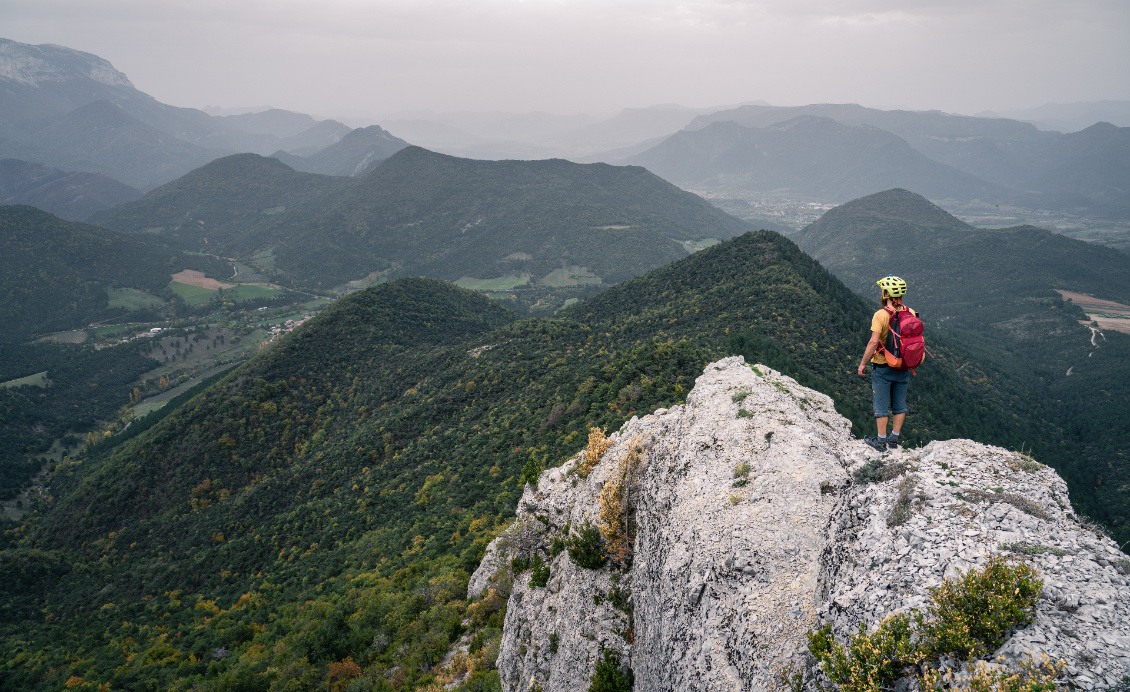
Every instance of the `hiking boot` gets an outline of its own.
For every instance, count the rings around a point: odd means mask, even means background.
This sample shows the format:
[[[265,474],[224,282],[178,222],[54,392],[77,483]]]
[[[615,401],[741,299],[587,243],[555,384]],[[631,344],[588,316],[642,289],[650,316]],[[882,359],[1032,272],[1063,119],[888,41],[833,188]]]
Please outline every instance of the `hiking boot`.
[[[897,440],[892,440],[888,438],[887,445],[888,450],[899,450],[899,444]]]
[[[887,451],[887,441],[881,441],[875,436],[865,436],[862,440],[873,448],[880,451]]]

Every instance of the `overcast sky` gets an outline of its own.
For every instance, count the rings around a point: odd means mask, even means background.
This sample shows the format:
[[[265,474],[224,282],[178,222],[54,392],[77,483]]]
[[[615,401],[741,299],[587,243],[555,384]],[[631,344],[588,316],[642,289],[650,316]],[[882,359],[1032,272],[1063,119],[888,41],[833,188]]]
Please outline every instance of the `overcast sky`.
[[[195,0],[0,0],[0,36],[28,43],[56,43],[106,57],[140,89],[170,104],[198,107],[270,105],[327,116],[358,116],[418,109],[595,112],[664,103],[705,106],[762,99],[776,105],[839,102],[968,113],[1073,101],[1130,99],[1130,0],[766,0]]]

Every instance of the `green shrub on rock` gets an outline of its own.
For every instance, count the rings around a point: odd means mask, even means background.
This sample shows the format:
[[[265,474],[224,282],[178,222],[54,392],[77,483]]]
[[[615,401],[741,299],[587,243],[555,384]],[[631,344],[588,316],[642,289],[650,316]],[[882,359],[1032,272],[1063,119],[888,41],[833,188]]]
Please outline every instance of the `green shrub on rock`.
[[[1032,567],[1022,563],[1010,565],[1005,557],[995,554],[982,570],[971,570],[957,580],[949,580],[932,590],[928,618],[920,618],[921,632],[931,657],[951,654],[966,659],[988,655],[1002,645],[1011,629],[1024,626],[1032,621],[1034,606],[1044,585]]]
[[[604,649],[602,659],[597,662],[591,681],[589,692],[631,692],[634,677],[630,668],[626,671],[621,669],[621,658],[618,652],[608,649]]]
[[[923,654],[912,637],[911,616],[907,614],[897,614],[886,617],[874,633],[868,635],[866,623],[861,623],[858,633],[846,648],[836,643],[829,624],[808,634],[809,649],[830,679],[839,685],[842,692],[872,692],[889,687],[901,674],[904,669],[921,661]]]
[[[836,643],[830,624],[808,633],[809,649],[826,675],[844,692],[875,692],[889,688],[910,666],[933,661],[944,656],[954,656],[960,659],[975,659],[990,654],[1002,645],[1011,631],[1032,622],[1034,607],[1044,584],[1028,564],[1011,564],[1003,555],[993,555],[983,569],[971,570],[956,580],[947,580],[939,587],[931,589],[931,603],[926,613],[918,611],[887,616],[870,635],[866,623],[861,623],[859,631],[846,647]]]
[[[607,557],[604,548],[604,540],[598,528],[586,520],[579,533],[572,533],[565,543],[571,560],[580,567],[588,569],[600,569],[604,564]]]
[[[531,565],[532,570],[531,577],[529,581],[529,586],[533,588],[540,587],[545,587],[550,576],[550,567],[544,564],[540,556],[535,556]]]

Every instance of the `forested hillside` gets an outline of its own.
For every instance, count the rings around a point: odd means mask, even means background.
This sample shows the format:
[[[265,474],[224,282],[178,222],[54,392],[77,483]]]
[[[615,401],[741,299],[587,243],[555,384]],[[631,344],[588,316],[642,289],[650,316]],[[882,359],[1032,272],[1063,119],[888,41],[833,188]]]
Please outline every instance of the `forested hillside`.
[[[306,202],[340,190],[348,183],[342,178],[298,172],[276,159],[252,154],[238,154],[218,159],[151,191],[143,198],[97,214],[90,218],[91,223],[127,233],[147,232],[164,243],[193,250],[210,249],[216,252],[239,253],[255,247],[261,234],[277,223],[279,215]]]
[[[225,278],[231,272],[227,263],[207,256],[191,255],[157,245],[142,238],[126,236],[92,226],[65,221],[29,205],[0,206],[0,322],[0,341],[16,341],[41,333],[84,326],[90,321],[118,314],[110,309],[106,289],[112,287],[129,287],[151,292],[162,291],[169,283],[171,274],[188,268],[203,271],[214,277]]]
[[[58,468],[50,481],[54,498],[13,533],[0,556],[4,640],[0,684],[60,687],[73,676],[88,684],[179,689],[343,688],[353,681],[367,689],[406,689],[435,680],[449,644],[468,631],[477,671],[464,690],[491,684],[505,601],[465,602],[466,582],[489,540],[511,519],[525,480],[582,448],[591,425],[613,431],[632,416],[681,401],[705,363],[725,353],[743,353],[829,393],[858,426],[870,423],[868,382],[854,374],[872,308],[779,234],[760,232],[742,235],[605,291],[552,319],[520,319],[481,296],[431,279],[401,279],[346,296],[289,337],[238,369],[150,430],[105,454]],[[1002,406],[965,378],[985,376],[940,332],[932,343],[939,357],[914,382],[909,444],[961,435],[1016,447],[1035,439],[1037,459],[1044,451],[1034,429],[1046,423],[1026,415],[1004,416]]]
[[[997,393],[1011,392],[1011,411],[1029,413],[1052,423],[1039,434],[1058,450],[1049,460],[1070,484],[1074,501],[1113,527],[1121,543],[1130,536],[1130,335],[1105,330],[1100,337],[1078,322],[1087,317],[1052,289],[1066,290],[1130,304],[1130,256],[1116,250],[1080,241],[1032,227],[991,230],[974,229],[912,192],[891,190],[848,203],[829,212],[796,236],[799,244],[847,284],[864,295],[876,294],[875,280],[893,272],[911,285],[906,303],[922,311],[929,327],[944,325],[992,376],[980,386]],[[998,420],[986,420],[982,425],[999,425]]]
[[[220,160],[151,193],[143,199],[99,215],[96,222],[117,230],[159,229],[156,237],[170,236],[179,246],[252,258],[277,282],[300,288],[324,290],[374,274],[388,278],[423,275],[447,279],[511,279],[502,288],[544,280],[553,272],[581,274],[586,283],[616,283],[685,256],[685,241],[728,238],[748,230],[747,225],[640,168],[574,164],[566,161],[474,161],[409,147],[399,151],[362,177],[351,181],[295,173],[278,163],[247,155]]]
[[[143,195],[140,191],[103,175],[92,173],[69,173],[49,166],[13,159],[0,159],[0,204],[27,204],[49,212],[66,220],[81,221],[97,211],[138,199]]]

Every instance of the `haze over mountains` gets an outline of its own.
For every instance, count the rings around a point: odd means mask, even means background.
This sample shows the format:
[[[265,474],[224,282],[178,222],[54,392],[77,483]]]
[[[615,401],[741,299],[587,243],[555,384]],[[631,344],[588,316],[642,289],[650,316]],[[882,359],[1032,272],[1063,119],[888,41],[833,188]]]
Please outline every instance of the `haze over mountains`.
[[[34,46],[0,38],[0,157],[17,158],[73,171],[101,173],[144,190],[173,179],[218,157],[237,152],[312,154],[338,143],[351,129],[333,120],[317,122],[310,116],[278,110],[232,116],[213,117],[199,110],[165,105],[135,88],[126,76],[100,57],[59,46]],[[377,160],[367,141],[358,143],[363,149],[354,166],[368,154],[372,163]],[[328,162],[314,162],[312,167],[335,165]]]
[[[683,132],[652,149],[627,160],[645,165],[663,166],[674,181],[686,180],[708,189],[736,188],[757,191],[773,190],[775,184],[789,192],[809,194],[836,194],[836,188],[805,179],[808,188],[796,189],[793,161],[813,161],[813,151],[827,150],[826,164],[856,189],[826,199],[837,201],[895,186],[918,190],[934,199],[1024,202],[1031,206],[1081,209],[1124,218],[1130,211],[1130,129],[1099,122],[1077,133],[1042,132],[1030,124],[999,118],[980,118],[936,112],[884,111],[851,104],[818,104],[798,107],[746,106],[696,117]],[[913,161],[904,150],[894,156],[895,140],[886,140],[891,151],[880,150],[881,133],[899,138],[922,156]],[[754,129],[755,133],[733,128],[719,131],[710,127],[717,123],[730,123]],[[798,139],[792,128],[804,121],[811,134]],[[730,175],[744,173],[747,179],[729,180]],[[790,162],[774,165],[771,150],[778,160]],[[833,128],[829,120],[846,127]]]
[[[564,157],[583,162],[635,163],[648,166],[671,181],[711,193],[801,195],[817,202],[838,202],[892,187],[911,188],[939,201],[1018,204],[1122,219],[1130,216],[1130,129],[1101,122],[1068,134],[1038,130],[1033,124],[1003,118],[961,116],[932,111],[887,111],[843,103],[776,108],[759,101],[740,106],[691,109],[676,105],[626,109],[613,116],[488,113],[405,113],[353,130],[341,123],[277,109],[212,117],[201,110],[168,106],[135,89],[126,76],[97,56],[57,46],[33,46],[5,40],[0,45],[0,155],[64,170],[102,174],[146,191],[224,155],[241,151],[276,156],[296,170],[334,175],[357,175],[410,143],[461,156],[487,159]],[[1062,112],[1118,114],[1119,104],[1097,104],[1095,109]],[[838,122],[812,121],[783,125],[801,115]]]

